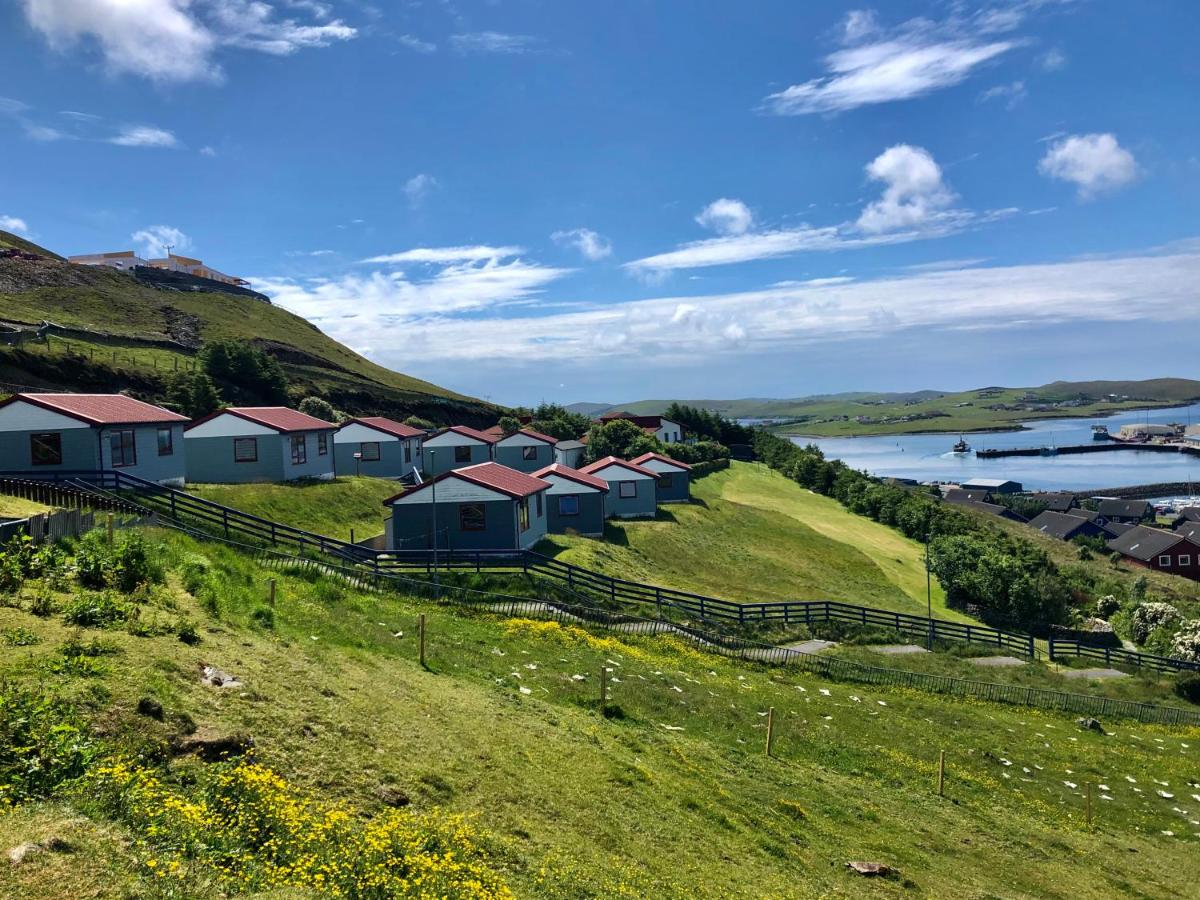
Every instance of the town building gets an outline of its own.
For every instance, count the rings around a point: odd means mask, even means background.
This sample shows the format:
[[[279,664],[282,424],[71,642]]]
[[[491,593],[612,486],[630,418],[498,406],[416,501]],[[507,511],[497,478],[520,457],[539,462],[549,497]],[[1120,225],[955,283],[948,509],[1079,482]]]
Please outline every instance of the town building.
[[[182,486],[187,475],[183,428],[189,419],[169,410],[120,394],[17,393],[0,403],[0,471],[29,473],[117,471],[165,485]]]
[[[584,464],[586,444],[578,440],[560,440],[555,445],[554,450],[555,462],[573,469],[578,469]]]
[[[489,434],[468,427],[455,425],[438,431],[424,439],[423,470],[427,475],[436,476],[455,469],[476,465],[493,460],[493,446],[497,439]]]
[[[1078,537],[1110,539],[1114,536],[1092,520],[1082,517],[1047,510],[1030,520],[1029,526],[1042,533],[1063,541],[1070,541]]]
[[[136,255],[133,250],[68,256],[68,262],[79,265],[102,266],[128,272],[135,267],[148,265],[148,261]]]
[[[659,473],[610,455],[585,467],[579,471],[599,478],[607,483],[609,488],[605,503],[606,517],[625,518],[649,518],[656,514],[657,503],[656,488]]]
[[[185,428],[184,435],[188,453],[188,481],[210,483],[284,482],[308,478],[330,480],[336,477],[333,448],[336,425],[285,407],[229,407],[197,420]]]
[[[1132,524],[1137,524],[1154,516],[1154,508],[1147,500],[1126,500],[1111,498],[1099,500],[1097,511],[1099,524],[1104,525],[1114,522]]]
[[[1069,492],[1037,493],[1032,499],[1045,503],[1047,511],[1064,513],[1076,507],[1076,498],[1074,494]]]
[[[660,454],[648,452],[631,460],[634,465],[638,465],[658,474],[656,493],[657,503],[685,503],[690,501],[690,480],[691,466]]]
[[[529,429],[523,428],[513,433],[498,438],[493,445],[493,457],[496,462],[522,472],[532,473],[555,462],[554,449],[558,439]]]
[[[534,476],[552,485],[547,492],[548,508],[548,529],[550,533],[576,533],[584,536],[603,537],[605,516],[605,498],[610,489],[608,483],[597,477],[560,464],[556,463],[534,472]]]
[[[985,503],[991,500],[990,492],[982,489],[967,489],[944,486],[942,490],[942,498],[945,502],[957,504],[972,503]]]
[[[993,494],[1012,494],[1022,492],[1023,488],[1022,484],[1016,481],[1004,479],[974,478],[962,483],[960,487],[966,490],[983,490]]]
[[[150,259],[146,263],[149,267],[186,274],[195,277],[208,279],[235,286],[245,286],[250,283],[244,279],[226,274],[204,264],[201,260],[172,254],[164,258]]]
[[[360,475],[384,478],[402,478],[421,468],[424,431],[385,417],[359,417],[343,422],[334,435],[334,453],[335,471],[340,475]]]
[[[648,434],[653,436],[663,443],[678,443],[683,441],[684,433],[682,426],[661,416],[655,415],[642,416],[623,411],[605,413],[598,419],[602,424],[618,419],[624,419],[632,422]]]
[[[1135,565],[1200,581],[1200,528],[1173,532],[1146,526],[1135,526],[1108,543],[1109,550],[1121,553],[1125,559]]]
[[[394,551],[413,550],[523,550],[533,547],[547,532],[547,493],[551,486],[548,482],[493,462],[485,462],[444,472],[432,479],[383,502],[393,511],[386,530],[387,546]]]

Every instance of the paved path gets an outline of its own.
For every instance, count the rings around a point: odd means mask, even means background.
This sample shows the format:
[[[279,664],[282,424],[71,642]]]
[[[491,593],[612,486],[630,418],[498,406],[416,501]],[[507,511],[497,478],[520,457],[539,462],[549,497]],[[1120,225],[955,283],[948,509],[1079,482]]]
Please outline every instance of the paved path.
[[[868,647],[873,651],[889,655],[903,655],[922,654],[931,652],[925,648],[918,645],[906,644],[899,645],[881,645]]]
[[[814,639],[786,645],[786,649],[792,650],[807,654],[813,654],[837,646],[837,642]]]
[[[1027,665],[1027,660],[1011,656],[995,656],[993,657],[985,657],[971,658],[970,661],[976,665],[988,667],[1015,667]]]
[[[1065,668],[1061,670],[1061,674],[1068,678],[1087,679],[1118,678],[1130,677],[1127,673],[1114,669],[1110,668],[1075,669]]]

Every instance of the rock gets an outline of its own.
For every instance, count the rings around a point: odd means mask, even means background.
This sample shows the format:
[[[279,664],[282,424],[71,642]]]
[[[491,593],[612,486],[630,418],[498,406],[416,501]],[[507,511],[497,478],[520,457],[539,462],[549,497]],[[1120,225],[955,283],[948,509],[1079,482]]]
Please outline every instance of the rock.
[[[1085,717],[1077,720],[1077,725],[1082,729],[1096,732],[1102,734],[1107,733],[1100,722],[1096,718]]]
[[[887,877],[895,874],[896,870],[892,867],[882,863],[862,861],[848,861],[845,866],[860,875],[871,877]]]
[[[142,715],[161,721],[164,719],[164,711],[161,703],[152,697],[143,697],[138,701],[137,712]]]
[[[254,740],[249,734],[238,733],[226,735],[219,734],[208,728],[202,728],[192,735],[176,737],[172,743],[172,748],[176,756],[193,754],[209,762],[221,761],[230,757],[244,755],[254,747]]]
[[[6,853],[11,864],[15,866],[20,865],[30,856],[42,852],[64,852],[70,849],[69,843],[57,837],[52,837],[40,842],[25,842],[9,849]]]
[[[392,807],[404,807],[409,805],[411,801],[407,794],[394,786],[382,785],[376,789],[376,794],[380,801],[386,805]]]
[[[223,688],[237,688],[242,686],[242,682],[232,675],[212,665],[202,665],[200,682],[214,687]]]

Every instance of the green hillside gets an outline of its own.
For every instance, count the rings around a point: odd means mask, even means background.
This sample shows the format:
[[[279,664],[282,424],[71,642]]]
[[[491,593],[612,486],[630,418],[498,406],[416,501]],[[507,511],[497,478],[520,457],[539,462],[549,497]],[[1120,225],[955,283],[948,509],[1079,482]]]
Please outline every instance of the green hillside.
[[[84,267],[56,261],[0,260],[0,321],[33,327],[47,320],[72,332],[51,338],[49,344],[25,343],[20,350],[5,348],[0,355],[0,381],[69,388],[121,383],[152,395],[167,371],[186,366],[203,341],[228,339],[248,342],[278,358],[297,394],[324,394],[336,407],[352,412],[373,412],[396,415],[416,413],[444,423],[455,419],[492,425],[498,414],[496,407],[379,366],[332,339],[304,319],[277,306],[225,292],[162,290],[139,282],[127,274],[101,267]],[[15,240],[11,235],[0,233],[0,240]]]
[[[0,250],[12,249],[47,257],[57,260],[62,260],[62,257],[28,240],[10,232],[0,230]]]

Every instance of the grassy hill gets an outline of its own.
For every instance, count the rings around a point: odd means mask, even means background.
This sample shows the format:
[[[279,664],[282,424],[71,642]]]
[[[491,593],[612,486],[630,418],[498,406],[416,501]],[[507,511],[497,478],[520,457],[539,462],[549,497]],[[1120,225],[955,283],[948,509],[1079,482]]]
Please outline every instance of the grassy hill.
[[[61,261],[63,257],[11,232],[0,230],[0,250],[13,249],[42,256]]]
[[[1025,388],[987,387],[957,392],[923,391],[904,393],[848,393],[791,399],[685,400],[680,402],[718,412],[728,418],[768,418],[790,420],[776,429],[785,433],[801,433],[816,436],[839,436],[925,432],[960,432],[1014,428],[1024,419],[1101,416],[1124,410],[1183,404],[1200,400],[1200,381],[1180,378],[1161,378],[1138,381],[1053,382],[1047,385]],[[599,415],[614,409],[640,414],[662,414],[671,400],[645,400],[615,405],[591,414]]]
[[[84,781],[23,800],[0,815],[0,841],[6,849],[31,840],[51,847],[0,869],[0,895],[36,898],[96,896],[322,895],[312,867],[327,860],[330,879],[354,878],[353,843],[331,844],[320,829],[294,834],[313,803],[345,811],[326,828],[370,828],[391,815],[407,830],[421,817],[463,813],[473,819],[445,843],[521,897],[1072,896],[1189,896],[1197,841],[1195,783],[1200,731],[1111,722],[1106,735],[1079,729],[1070,716],[769,669],[703,654],[672,639],[605,634],[351,589],[332,577],[265,569],[236,551],[166,533],[147,533],[166,577],[105,628],[71,626],[78,587],[32,579],[0,609],[0,635],[20,648],[0,655],[0,674],[9,703],[21,688],[71,703],[82,718],[83,737],[61,725],[48,733],[71,738],[39,749],[48,761],[90,746]],[[204,762],[176,748],[192,736],[251,735],[258,769]],[[848,860],[877,860],[898,870],[892,878],[864,879],[845,869]],[[154,778],[122,799],[102,801],[132,767]],[[236,688],[212,688],[199,680],[202,665],[216,665],[242,681]],[[611,668],[609,716],[600,716],[596,702],[600,666]],[[413,625],[419,612],[428,616],[427,667],[420,666]],[[243,811],[234,820],[202,818],[220,797]],[[946,797],[937,796],[935,769],[938,750],[947,750]],[[766,712],[775,709],[774,757],[764,756]],[[272,615],[263,613],[266,579],[280,581]],[[1084,824],[1086,783],[1094,784],[1095,823]],[[278,859],[299,841],[305,853],[282,871]],[[148,700],[162,704],[161,717],[136,712]],[[254,841],[251,827],[268,827],[272,842]],[[406,859],[420,852],[419,842],[403,844]],[[281,783],[263,781],[262,768],[278,774]],[[0,702],[6,724],[16,714]]]
[[[233,339],[253,344],[280,359],[297,395],[316,392],[346,411],[398,415],[416,413],[443,422],[454,420],[493,424],[498,414],[496,407],[377,365],[330,338],[306,320],[277,306],[224,292],[161,290],[115,270],[50,261],[0,260],[0,321],[32,326],[47,320],[79,333],[50,338],[49,345],[26,343],[21,350],[8,348],[0,352],[0,381],[50,387],[76,388],[124,383],[151,395],[167,373],[189,365],[196,349],[205,340]],[[1,232],[0,241],[20,240]]]

